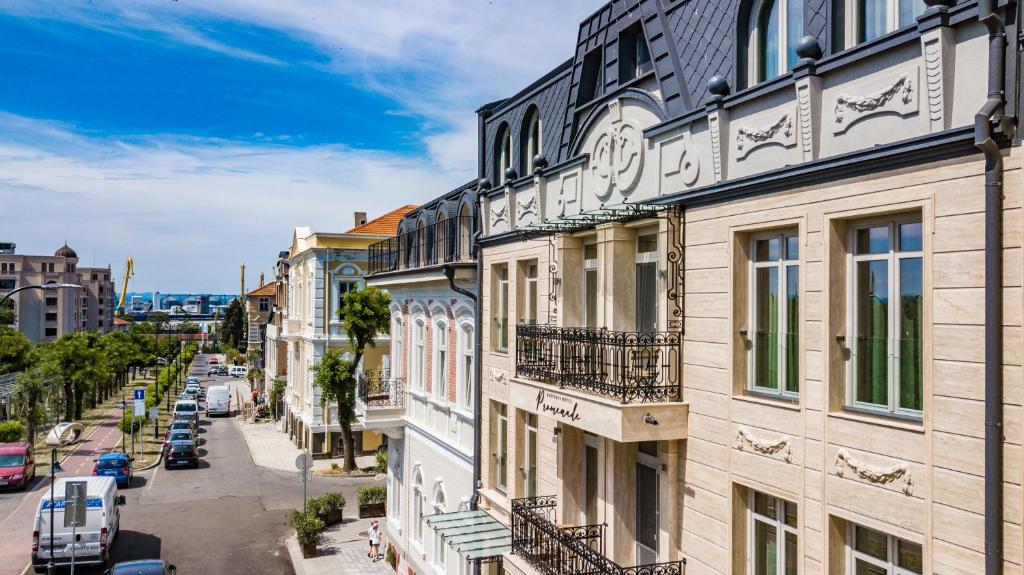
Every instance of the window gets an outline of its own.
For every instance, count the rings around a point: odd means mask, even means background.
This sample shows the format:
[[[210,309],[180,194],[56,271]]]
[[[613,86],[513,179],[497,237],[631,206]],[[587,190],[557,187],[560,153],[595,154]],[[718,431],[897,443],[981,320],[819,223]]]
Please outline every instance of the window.
[[[526,262],[524,269],[524,276],[525,288],[524,299],[525,299],[523,312],[522,323],[531,324],[536,324],[538,319],[538,265],[536,261]]]
[[[401,318],[397,316],[393,318],[393,323],[391,333],[392,346],[391,355],[392,360],[391,373],[391,377],[403,377],[403,340],[404,336],[403,329],[403,322]]]
[[[494,324],[494,331],[493,338],[495,351],[507,352],[508,348],[509,332],[508,318],[509,310],[509,282],[507,265],[499,265],[494,267],[494,277],[496,293],[495,302],[497,309],[493,310]]]
[[[751,244],[750,299],[750,330],[749,388],[759,392],[791,396],[799,393],[799,237],[794,233],[774,233],[754,237]]]
[[[658,307],[658,292],[657,277],[658,255],[658,239],[656,233],[637,236],[635,260],[635,309],[636,331],[643,333],[652,333],[657,331],[658,327],[657,311]]]
[[[800,557],[797,552],[798,528],[797,505],[750,489],[748,507],[748,532],[749,560],[748,573],[752,575],[797,575]]]
[[[855,524],[850,524],[847,536],[847,573],[851,575],[919,575],[923,573],[922,549],[921,545],[907,541]]]
[[[345,294],[358,288],[358,284],[354,282],[342,281],[337,284],[338,301],[337,299],[338,305],[337,310],[339,310],[343,307]],[[263,298],[267,299],[267,308],[263,309],[263,299],[260,302],[260,311],[269,311],[269,298]]]
[[[855,27],[854,33],[855,43],[868,41],[903,27],[913,25],[926,6],[922,0],[852,0],[851,21]]]
[[[102,319],[98,321],[98,326],[99,328],[103,328],[104,326],[104,322]]]
[[[0,279],[0,291],[10,291],[16,289],[16,279]]]
[[[522,140],[526,142],[522,164],[525,168],[524,175],[533,174],[535,167],[534,162],[534,158],[543,153],[542,132],[542,126],[539,111],[534,106],[528,114],[524,123],[525,132]]]
[[[258,301],[258,310],[261,312],[269,312],[270,308],[269,298],[261,297]]]
[[[0,273],[7,274],[12,274],[16,273],[15,263],[0,263]]]
[[[523,497],[537,497],[537,448],[538,422],[536,414],[528,413],[524,413],[524,426],[523,449],[524,461],[522,469],[523,483]]]
[[[43,272],[50,273],[54,273],[55,269],[55,265],[54,262],[43,262],[42,264],[43,270]]]
[[[448,363],[449,359],[448,350],[448,345],[449,335],[447,322],[442,319],[434,323],[434,340],[433,344],[434,350],[433,366],[434,370],[433,375],[433,396],[436,402],[447,402],[448,376]]]
[[[506,124],[499,129],[495,149],[495,182],[500,185],[505,184],[507,179],[506,172],[511,166],[511,132]]]
[[[495,415],[496,450],[494,455],[495,461],[495,479],[494,483],[496,490],[502,493],[507,493],[507,467],[508,445],[508,427],[507,408],[505,404],[495,403]]]
[[[98,279],[98,274],[94,273],[92,274],[91,275],[91,281],[97,281]]]
[[[592,328],[597,328],[598,292],[598,264],[597,245],[594,243],[588,243],[584,245],[584,260],[583,264],[584,272],[584,303],[583,310],[585,327]]]
[[[446,566],[446,554],[444,537],[440,534],[439,530],[435,530],[434,539],[434,565],[439,573],[444,573]],[[442,489],[438,489],[435,498],[433,509],[433,514],[440,514],[445,512],[446,508],[446,502],[444,493]]]
[[[765,81],[783,74],[790,70],[797,62],[796,48],[803,33],[803,0],[759,0],[753,3],[753,10],[750,23],[749,60],[751,62],[750,75],[754,82]]]
[[[388,471],[388,487],[387,491],[390,501],[388,508],[389,517],[400,522],[401,514],[401,495],[402,491],[401,478],[401,452],[396,452],[388,458],[396,461],[391,469],[390,467]]]
[[[413,336],[412,357],[409,376],[412,380],[414,389],[422,391],[424,386],[425,360],[425,325],[423,319],[415,319],[413,326]]]
[[[582,106],[599,96],[603,80],[602,48],[598,48],[586,54],[583,61],[581,71],[576,102],[577,107]]]
[[[412,542],[418,546],[422,546],[424,518],[423,510],[424,502],[423,483],[421,470],[418,467],[415,471],[413,489],[413,527],[411,537]]]
[[[472,409],[473,402],[474,358],[474,333],[473,326],[467,323],[461,325],[458,332],[459,336],[458,389],[459,406],[467,410]]]
[[[45,321],[50,322],[56,322],[58,319],[58,314],[55,312],[46,312],[45,317]]]
[[[49,338],[57,337],[57,328],[53,327],[47,327],[46,329],[45,327],[44,337]]]
[[[45,300],[45,305],[49,307],[57,306],[58,304],[58,300],[57,296],[47,296]]]
[[[104,286],[102,285],[100,285],[98,289],[98,293],[102,295],[103,293],[104,295]]]
[[[850,357],[849,366],[849,401],[853,406],[920,417],[923,406],[923,289],[922,224],[918,218],[899,218],[853,227],[850,240],[852,247],[849,291],[852,295],[848,315]]]
[[[618,56],[619,68],[619,85],[624,84],[645,74],[652,69],[651,57],[641,24],[638,22],[619,33],[619,52]]]
[[[103,306],[105,303],[105,299],[103,298],[98,298],[98,305]]]

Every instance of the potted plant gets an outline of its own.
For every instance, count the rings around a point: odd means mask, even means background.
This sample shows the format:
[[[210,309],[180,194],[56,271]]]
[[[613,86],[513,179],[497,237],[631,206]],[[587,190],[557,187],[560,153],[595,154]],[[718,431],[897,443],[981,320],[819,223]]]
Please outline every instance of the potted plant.
[[[399,560],[399,556],[393,545],[389,543],[386,549],[385,560],[392,569],[397,571],[397,568]]]
[[[296,509],[291,516],[291,525],[295,529],[298,542],[302,551],[303,557],[310,557],[316,555],[316,547],[322,538],[322,533],[325,527],[324,522],[315,514],[309,511],[304,513]]]
[[[346,502],[343,494],[336,492],[332,492],[319,497],[321,512],[320,518],[329,526],[343,522],[343,510]]]
[[[386,487],[382,485],[360,487],[357,492],[358,498],[359,518],[381,517],[385,516]]]

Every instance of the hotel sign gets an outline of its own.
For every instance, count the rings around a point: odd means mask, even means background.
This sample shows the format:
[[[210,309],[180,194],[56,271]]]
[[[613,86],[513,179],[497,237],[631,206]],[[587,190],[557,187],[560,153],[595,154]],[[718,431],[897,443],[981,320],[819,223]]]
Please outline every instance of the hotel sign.
[[[580,420],[581,416],[579,412],[579,402],[571,397],[541,389],[538,389],[536,397],[536,413],[549,416],[572,423],[576,423]]]

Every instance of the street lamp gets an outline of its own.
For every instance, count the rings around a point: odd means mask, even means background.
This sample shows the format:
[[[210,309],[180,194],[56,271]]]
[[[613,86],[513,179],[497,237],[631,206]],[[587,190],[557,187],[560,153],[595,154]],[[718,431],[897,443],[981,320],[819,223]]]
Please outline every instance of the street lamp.
[[[49,284],[35,285],[28,285],[22,286],[8,292],[0,298],[0,303],[1,303],[10,298],[16,293],[30,289],[37,289],[45,291],[50,291],[65,288],[78,289],[82,289],[83,286],[77,284],[65,283],[47,283]]]
[[[50,485],[50,531],[49,560],[47,568],[47,574],[52,575],[55,573],[54,550],[54,509],[55,505],[54,492],[55,474],[63,471],[57,459],[57,447],[51,448],[51,455],[50,476],[51,480]]]

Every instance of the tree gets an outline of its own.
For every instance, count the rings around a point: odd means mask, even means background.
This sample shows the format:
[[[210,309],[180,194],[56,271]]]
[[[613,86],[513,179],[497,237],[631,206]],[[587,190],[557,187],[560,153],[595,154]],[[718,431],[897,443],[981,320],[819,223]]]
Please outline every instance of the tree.
[[[0,374],[22,371],[28,367],[32,345],[30,340],[18,330],[3,325],[0,329]]]
[[[41,348],[44,352],[41,364],[47,373],[57,378],[63,387],[64,397],[64,420],[71,421],[81,418],[83,402],[88,393],[94,392],[94,387],[104,381],[109,375],[107,363],[99,342],[99,337],[96,333],[78,332],[62,337],[52,344]]]
[[[0,302],[0,326],[8,326],[14,324],[16,320],[16,316],[14,308],[14,301],[10,297]]]
[[[230,303],[225,311],[221,327],[220,340],[231,347],[241,350],[245,347],[245,311],[240,298],[235,298]]]
[[[366,348],[375,346],[375,338],[388,333],[390,325],[390,298],[388,294],[374,287],[350,291],[345,294],[338,315],[343,328],[349,336],[349,342],[354,356],[350,359],[343,358],[337,351],[327,351],[314,366],[314,383],[321,391],[323,402],[335,401],[344,445],[343,470],[350,471],[355,469],[354,439],[351,428],[356,402],[356,370],[360,363]]]
[[[24,419],[27,432],[26,436],[30,444],[34,442],[36,429],[42,414],[43,401],[53,390],[53,381],[49,379],[45,371],[37,365],[18,375],[15,383],[14,392],[17,402],[19,414]]]

